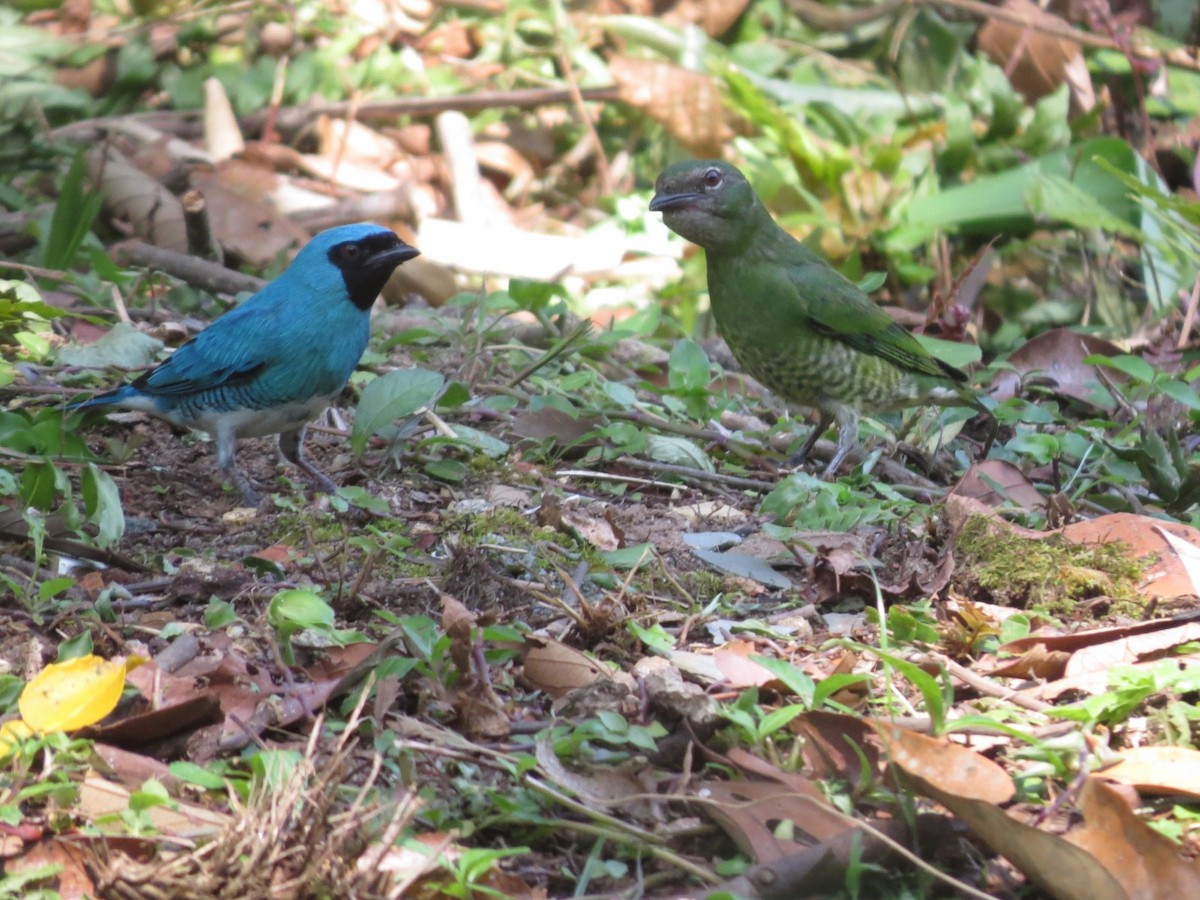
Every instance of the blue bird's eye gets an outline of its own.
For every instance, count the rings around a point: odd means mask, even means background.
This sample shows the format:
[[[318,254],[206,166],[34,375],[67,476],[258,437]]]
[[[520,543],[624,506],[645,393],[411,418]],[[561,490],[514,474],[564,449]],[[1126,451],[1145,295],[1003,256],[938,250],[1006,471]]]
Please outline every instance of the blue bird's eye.
[[[723,179],[720,171],[716,167],[707,169],[704,173],[703,178],[705,186],[710,189],[714,189],[718,187],[722,184]]]

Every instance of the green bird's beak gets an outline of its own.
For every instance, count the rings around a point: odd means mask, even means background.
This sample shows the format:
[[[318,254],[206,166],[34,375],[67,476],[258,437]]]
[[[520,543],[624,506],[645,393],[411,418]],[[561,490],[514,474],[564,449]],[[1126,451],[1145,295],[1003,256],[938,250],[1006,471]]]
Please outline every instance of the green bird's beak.
[[[684,193],[670,194],[658,193],[650,200],[649,211],[664,211],[690,207],[699,200],[701,195],[695,192],[686,192]]]

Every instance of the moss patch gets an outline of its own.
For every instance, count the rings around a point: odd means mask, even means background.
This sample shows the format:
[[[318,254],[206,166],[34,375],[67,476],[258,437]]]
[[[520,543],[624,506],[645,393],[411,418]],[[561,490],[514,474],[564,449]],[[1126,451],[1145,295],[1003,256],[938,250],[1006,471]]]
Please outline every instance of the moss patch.
[[[1092,545],[1072,543],[1055,534],[1040,538],[1028,538],[1015,533],[983,516],[972,516],[965,524],[959,534],[954,547],[956,566],[955,587],[968,594],[986,593],[991,602],[1019,608],[1041,607],[1053,612],[1068,612],[1079,602],[1104,595],[1120,602],[1142,605],[1137,585],[1144,570],[1143,563],[1131,557],[1127,546],[1120,542]]]

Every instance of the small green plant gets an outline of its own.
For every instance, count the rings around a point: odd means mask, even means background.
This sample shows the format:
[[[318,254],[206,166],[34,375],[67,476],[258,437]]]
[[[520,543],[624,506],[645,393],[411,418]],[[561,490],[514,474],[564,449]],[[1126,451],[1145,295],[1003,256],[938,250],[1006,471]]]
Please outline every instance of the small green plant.
[[[366,640],[360,632],[339,630],[334,627],[335,615],[333,608],[317,593],[304,589],[287,589],[277,593],[270,602],[268,609],[268,621],[275,632],[281,656],[287,665],[294,665],[296,661],[292,638],[302,631],[310,630],[339,645]]]

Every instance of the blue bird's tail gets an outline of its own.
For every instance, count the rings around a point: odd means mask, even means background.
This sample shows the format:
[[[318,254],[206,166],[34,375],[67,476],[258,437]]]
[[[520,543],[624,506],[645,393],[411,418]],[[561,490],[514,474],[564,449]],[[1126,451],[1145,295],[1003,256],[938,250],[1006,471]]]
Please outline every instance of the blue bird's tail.
[[[65,406],[64,410],[68,412],[84,409],[97,407],[118,405],[140,394],[137,389],[127,384],[95,395],[87,399],[71,403]]]

